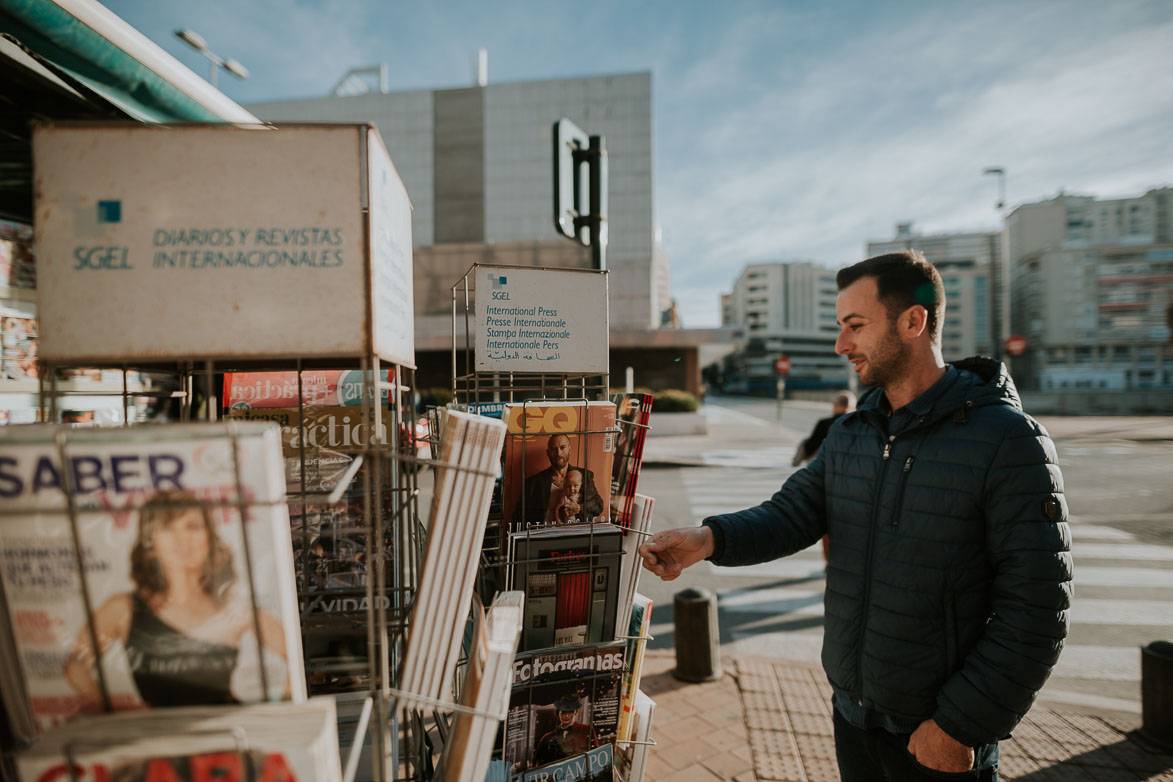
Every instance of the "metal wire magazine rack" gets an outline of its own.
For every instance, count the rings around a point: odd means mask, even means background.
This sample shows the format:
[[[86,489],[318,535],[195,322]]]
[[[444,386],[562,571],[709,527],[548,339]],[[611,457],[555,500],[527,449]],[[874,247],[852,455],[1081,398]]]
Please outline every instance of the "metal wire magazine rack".
[[[419,469],[430,461],[421,455],[416,429],[414,367],[387,363],[372,355],[354,360],[192,361],[117,367],[125,373],[148,370],[156,378],[170,377],[161,390],[131,391],[129,381],[124,381],[123,408],[130,412],[139,398],[173,402],[173,420],[184,421],[248,418],[274,419],[259,408],[241,416],[241,410],[221,409],[225,376],[258,371],[286,373],[297,377],[296,407],[285,411],[301,430],[286,501],[292,518],[300,520],[293,531],[303,649],[310,692],[334,693],[339,709],[344,780],[427,780],[431,766],[422,717],[417,709],[397,707],[392,691],[402,657],[425,535],[418,511]],[[304,378],[310,371],[347,370],[361,377],[360,405],[353,407],[365,436],[329,485],[312,485],[314,447],[307,442],[309,412]],[[330,543],[353,545],[358,567],[341,577],[315,578],[313,545]],[[58,392],[55,378],[68,364],[43,362],[41,407],[45,421],[59,421],[68,393]],[[358,527],[330,537],[309,521],[336,515],[344,500],[358,505]],[[78,507],[67,481],[63,484],[67,500],[62,512]],[[322,645],[344,648],[344,654],[322,654]],[[130,425],[135,416],[127,415],[123,425]]]
[[[610,393],[608,361],[600,371],[570,371],[548,372],[495,371],[477,360],[477,278],[484,265],[476,264],[452,288],[452,391],[454,408],[504,418],[507,404],[520,409],[520,428],[511,426],[506,433],[505,455],[514,450],[520,453],[519,475],[528,475],[526,443],[531,440],[550,438],[550,431],[529,430],[528,407],[551,403],[581,409],[577,425],[562,431],[577,443],[579,452],[571,462],[582,466],[589,437],[613,438],[620,426],[647,427],[637,422],[619,421],[614,428],[593,428],[586,413],[592,401],[607,401]],[[478,598],[487,605],[495,593],[507,589],[521,589],[530,601],[530,572],[550,565],[550,559],[533,555],[535,545],[546,533],[569,528],[545,521],[531,522],[524,488],[511,506],[503,490],[503,481],[499,479],[490,512],[478,576]],[[598,613],[608,607],[596,607],[595,588],[609,578],[618,580],[618,569],[627,565],[622,560],[623,551],[611,556],[601,552],[598,545],[613,529],[609,508],[604,508],[603,516],[575,526],[586,538],[585,555],[576,557],[576,564],[588,574],[591,598],[586,601],[585,631],[581,642],[648,641],[651,636],[631,636],[617,624],[627,619],[620,616],[611,632],[592,639]],[[617,560],[618,566],[601,578],[603,558]],[[502,729],[498,750],[504,758],[507,733]],[[518,557],[510,536],[523,545],[526,555]],[[627,745],[656,743],[630,740],[619,743]],[[585,274],[607,274],[599,271],[581,271]],[[605,296],[600,310],[606,315]],[[490,267],[506,271],[514,267]],[[631,661],[624,661],[625,672]]]

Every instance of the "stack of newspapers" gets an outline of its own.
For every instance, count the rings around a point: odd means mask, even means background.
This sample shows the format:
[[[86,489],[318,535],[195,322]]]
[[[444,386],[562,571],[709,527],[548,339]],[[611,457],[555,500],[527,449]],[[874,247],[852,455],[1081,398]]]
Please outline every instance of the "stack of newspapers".
[[[219,748],[191,742],[203,724],[239,724],[250,748],[302,757],[308,747],[333,747],[311,767],[333,770],[314,778],[333,779],[338,773],[333,713],[306,704],[305,678],[279,429],[270,424],[226,422],[110,429],[76,429],[45,425],[0,428],[0,686],[11,751],[27,748],[17,757],[25,779],[34,757],[62,762],[60,747],[93,755],[92,763],[111,767],[99,752],[113,751],[114,742],[101,737],[123,731],[137,737],[126,757],[146,753],[158,758],[196,757]],[[288,740],[282,739],[282,725],[290,726]]]
[[[460,645],[469,611],[493,487],[498,473],[505,428],[499,420],[450,410],[446,412],[439,452],[428,537],[416,597],[412,608],[408,641],[399,684],[400,698],[448,702]]]
[[[519,592],[501,592],[496,597],[486,617],[482,617],[479,605],[474,610],[474,630],[460,701],[461,710],[455,714],[437,777],[452,782],[480,782],[486,778],[494,741],[509,698],[513,661],[521,628],[523,595]]]

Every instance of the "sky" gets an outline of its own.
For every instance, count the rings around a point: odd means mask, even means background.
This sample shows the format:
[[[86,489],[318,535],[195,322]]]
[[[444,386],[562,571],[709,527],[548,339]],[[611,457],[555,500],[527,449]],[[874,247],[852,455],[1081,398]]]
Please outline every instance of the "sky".
[[[642,71],[652,72],[654,212],[671,265],[672,289],[686,328],[719,325],[719,300],[747,263],[805,259],[834,268],[864,258],[867,241],[893,238],[896,222],[911,222],[919,233],[998,229],[997,182],[983,168],[1004,167],[1009,205],[1048,199],[1061,191],[1107,198],[1135,195],[1173,182],[1173,3],[1163,0],[1012,0],[914,2],[785,0],[544,2],[525,0],[109,0],[104,4],[198,73],[206,76],[208,62],[173,36],[183,26],[201,33],[213,51],[244,63],[252,75],[244,82],[221,72],[220,89],[240,103],[326,96],[350,68],[387,63],[391,90],[450,88],[471,84],[473,54],[487,48],[489,83]]]

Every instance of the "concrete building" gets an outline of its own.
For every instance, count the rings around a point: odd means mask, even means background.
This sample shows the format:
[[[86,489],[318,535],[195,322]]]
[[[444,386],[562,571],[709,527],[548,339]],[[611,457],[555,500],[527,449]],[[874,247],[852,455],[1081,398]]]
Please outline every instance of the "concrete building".
[[[1047,201],[1019,206],[1007,217],[1013,281],[1012,329],[1026,337],[1029,351],[1015,368],[1020,384],[1042,392],[1143,392],[1173,389],[1173,343],[1169,340],[1173,312],[1173,188],[1162,188],[1131,198],[1107,200],[1062,194]]]
[[[256,104],[250,109],[266,121],[372,121],[377,125],[411,197],[418,273],[425,274],[423,290],[417,290],[417,309],[421,315],[448,314],[448,289],[473,262],[483,259],[484,245],[492,245],[496,262],[589,267],[589,250],[579,248],[553,232],[551,125],[566,116],[585,130],[605,136],[610,166],[608,266],[611,270],[611,324],[621,328],[650,328],[659,325],[661,312],[668,309],[668,259],[657,247],[653,213],[652,178],[651,79],[649,72],[572,79],[498,84],[452,89],[346,95]]]
[[[835,271],[809,262],[791,261],[747,265],[734,283],[732,292],[721,294],[722,325],[743,331],[746,338],[745,349],[729,357],[723,372],[725,389],[732,392],[771,391],[774,381],[773,360],[780,355],[787,355],[793,364],[786,383],[792,389],[809,388],[846,387],[850,378],[845,360],[835,354],[834,346],[838,333],[835,309],[836,296]]]
[[[868,242],[866,248],[868,256],[908,249],[920,250],[939,270],[945,290],[947,305],[942,330],[942,352],[946,361],[978,355],[996,355],[997,335],[996,303],[993,298],[994,284],[1001,257],[999,232],[948,233],[925,235],[914,233],[911,223],[897,224],[896,236],[890,240]]]
[[[609,314],[614,346],[640,344],[641,335],[673,321],[668,259],[661,248],[654,219],[652,153],[651,74],[646,72],[529,82],[486,84],[463,88],[398,92],[371,91],[251,105],[250,111],[271,122],[370,121],[377,125],[413,203],[417,353],[422,373],[437,360],[436,373],[448,370],[447,352],[451,343],[451,289],[474,263],[591,269],[591,251],[556,234],[552,214],[552,125],[565,116],[587,132],[604,135],[609,161],[608,224]],[[676,344],[692,351],[712,335],[679,334]],[[699,368],[694,381],[683,384],[699,391]],[[420,384],[439,381],[421,377]]]

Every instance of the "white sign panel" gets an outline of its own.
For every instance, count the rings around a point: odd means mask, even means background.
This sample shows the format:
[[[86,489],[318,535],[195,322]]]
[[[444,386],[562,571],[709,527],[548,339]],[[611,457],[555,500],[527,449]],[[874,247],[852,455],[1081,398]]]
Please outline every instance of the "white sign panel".
[[[476,371],[555,373],[604,373],[608,371],[608,352],[609,344],[607,274],[599,272],[480,266],[476,270],[476,311],[475,366]]]
[[[33,132],[41,356],[56,361],[254,357],[362,356],[369,348],[366,301],[371,292],[364,258],[366,241],[362,216],[362,149],[365,126],[300,126],[273,130],[210,126],[176,127],[76,125],[39,127]],[[405,198],[382,207],[384,212],[409,209]],[[382,223],[393,232],[409,215]]]
[[[411,208],[408,195],[378,133],[372,130],[368,137],[371,245],[371,281],[374,351],[380,358],[402,364],[414,366],[414,317]]]

